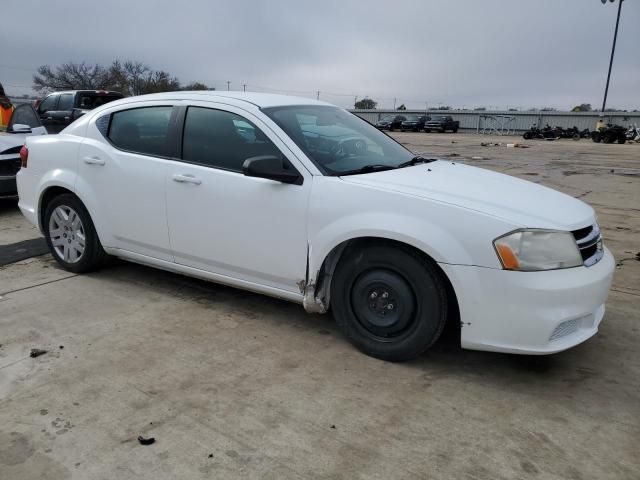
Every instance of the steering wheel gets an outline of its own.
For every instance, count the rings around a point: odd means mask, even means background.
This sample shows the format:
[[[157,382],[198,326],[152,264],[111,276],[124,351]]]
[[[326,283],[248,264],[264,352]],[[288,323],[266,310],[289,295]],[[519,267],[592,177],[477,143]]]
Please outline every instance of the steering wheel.
[[[331,149],[331,153],[337,156],[357,155],[366,152],[367,148],[366,142],[360,138],[354,138],[353,137],[349,138],[343,139],[336,143]]]

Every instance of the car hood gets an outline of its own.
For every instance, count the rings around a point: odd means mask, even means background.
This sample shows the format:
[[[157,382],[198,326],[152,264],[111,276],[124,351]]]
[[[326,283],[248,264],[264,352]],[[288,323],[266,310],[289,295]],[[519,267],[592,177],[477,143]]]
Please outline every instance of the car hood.
[[[589,205],[572,197],[552,189],[507,175],[484,169],[447,161],[440,160],[427,164],[421,164],[411,167],[359,175],[354,175],[341,177],[344,181],[454,205],[506,220],[516,227],[545,228],[564,230],[573,230],[590,225],[595,221],[595,213]]]

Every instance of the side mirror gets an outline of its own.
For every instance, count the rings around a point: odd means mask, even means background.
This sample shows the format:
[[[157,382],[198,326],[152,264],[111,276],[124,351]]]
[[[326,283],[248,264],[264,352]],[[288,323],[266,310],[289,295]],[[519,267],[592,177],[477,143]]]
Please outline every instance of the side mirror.
[[[253,157],[246,159],[243,164],[243,172],[246,176],[270,179],[276,181],[284,183],[301,185],[304,182],[302,177],[294,168],[286,169],[284,166],[283,159],[272,155],[266,155]]]
[[[89,111],[87,110],[86,110],[78,108],[74,108],[72,111],[72,115],[71,116],[72,120],[75,120],[86,114]]]
[[[11,129],[10,133],[20,133],[25,134],[32,133],[32,129],[29,125],[21,124],[14,124]]]

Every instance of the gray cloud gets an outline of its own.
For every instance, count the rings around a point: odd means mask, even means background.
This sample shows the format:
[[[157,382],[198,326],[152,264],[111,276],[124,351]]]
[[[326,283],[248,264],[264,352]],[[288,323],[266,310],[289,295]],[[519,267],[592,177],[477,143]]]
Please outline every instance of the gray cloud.
[[[90,1],[38,2],[3,0],[0,10],[4,28],[0,29],[0,79],[10,93],[29,93],[32,73],[38,65],[75,61],[110,63],[114,58],[139,60],[177,75],[183,82],[197,80],[224,90],[229,79],[233,89],[240,89],[245,82],[253,90],[271,89],[311,96],[319,89],[321,98],[345,106],[352,105],[354,95],[377,98],[382,106],[391,106],[394,98],[408,106],[424,107],[424,102],[457,106],[552,106],[565,109],[582,102],[601,105],[615,19],[617,4],[602,5],[599,0],[521,0],[383,1],[325,0],[316,2],[288,0],[272,1],[242,0],[228,1]],[[640,62],[637,55],[640,42],[640,1],[625,0],[608,104],[621,108],[640,108]]]

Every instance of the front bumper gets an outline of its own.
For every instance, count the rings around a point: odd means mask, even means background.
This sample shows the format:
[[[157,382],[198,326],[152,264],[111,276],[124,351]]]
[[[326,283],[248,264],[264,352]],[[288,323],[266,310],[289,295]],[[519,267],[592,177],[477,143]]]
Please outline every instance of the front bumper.
[[[563,351],[587,340],[596,333],[604,315],[606,301],[612,280],[615,263],[611,252],[605,248],[604,257],[593,266],[538,272],[518,272],[470,266],[439,264],[452,282],[459,303],[461,322],[461,342],[463,348],[521,354],[549,354]]]

